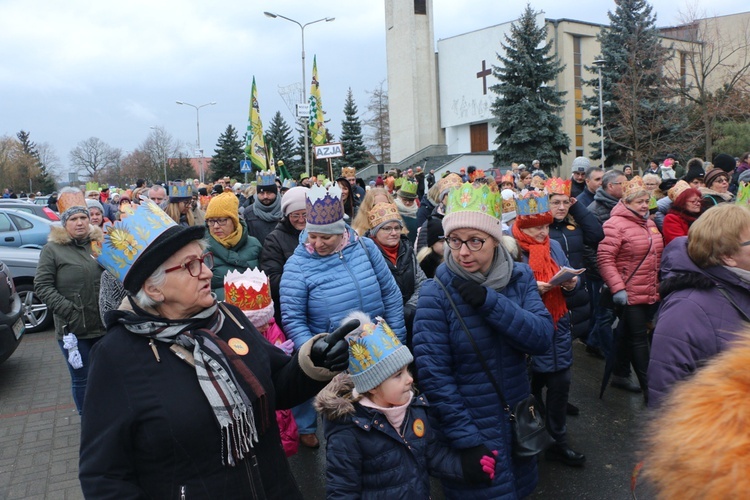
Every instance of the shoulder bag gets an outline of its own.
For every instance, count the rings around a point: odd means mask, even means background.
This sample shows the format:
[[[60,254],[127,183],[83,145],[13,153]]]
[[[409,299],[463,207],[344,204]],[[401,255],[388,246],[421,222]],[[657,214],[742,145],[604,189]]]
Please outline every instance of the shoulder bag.
[[[442,288],[455,314],[471,344],[487,376],[500,399],[504,411],[507,415],[511,424],[513,441],[512,452],[514,457],[522,459],[532,458],[546,449],[555,442],[546,429],[545,421],[539,410],[540,406],[534,395],[530,394],[525,398],[515,404],[512,411],[477,344],[459,312],[457,307],[443,283],[435,276],[434,281]]]

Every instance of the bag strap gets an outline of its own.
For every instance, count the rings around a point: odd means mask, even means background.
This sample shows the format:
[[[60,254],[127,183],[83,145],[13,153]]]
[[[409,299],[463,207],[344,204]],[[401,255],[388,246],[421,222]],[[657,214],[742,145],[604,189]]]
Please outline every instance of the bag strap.
[[[750,316],[746,312],[741,309],[728,292],[722,286],[716,286],[719,291],[730,303],[740,314],[743,319],[750,322]]]
[[[469,340],[485,372],[499,397],[505,411],[509,414],[511,421],[515,420],[515,416],[511,410],[500,388],[491,372],[481,351],[476,343],[474,338],[464,321],[456,305],[447,289],[436,275],[433,280],[442,288],[462,328]]]
[[[624,282],[624,284],[627,284],[634,276],[643,264],[648,256],[653,245],[653,240],[650,234],[648,234],[649,242],[649,246],[646,253],[645,253],[643,258],[638,265],[630,275]]]

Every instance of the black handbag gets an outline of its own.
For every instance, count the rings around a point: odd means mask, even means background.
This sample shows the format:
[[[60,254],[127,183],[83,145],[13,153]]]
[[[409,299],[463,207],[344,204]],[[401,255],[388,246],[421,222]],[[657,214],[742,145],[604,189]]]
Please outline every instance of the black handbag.
[[[544,418],[539,409],[540,405],[534,395],[530,394],[525,398],[515,404],[512,410],[505,399],[500,387],[497,383],[471,333],[465,323],[447,289],[436,276],[433,280],[443,289],[454,312],[477,355],[483,368],[500,399],[504,410],[507,414],[511,424],[513,437],[512,452],[514,457],[524,459],[532,458],[546,449],[553,444],[554,440],[547,431]]]

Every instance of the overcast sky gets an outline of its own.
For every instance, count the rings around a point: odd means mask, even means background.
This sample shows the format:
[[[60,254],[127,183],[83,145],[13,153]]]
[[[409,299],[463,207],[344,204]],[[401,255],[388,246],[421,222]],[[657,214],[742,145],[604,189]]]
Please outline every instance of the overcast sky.
[[[266,128],[277,110],[291,124],[293,117],[278,89],[301,81],[301,39],[298,25],[262,15],[265,10],[278,13],[305,23],[324,17],[335,17],[335,22],[314,24],[305,28],[306,76],[310,80],[313,55],[317,55],[323,105],[332,131],[338,138],[347,88],[351,87],[362,118],[369,91],[386,79],[384,3],[378,0],[243,0],[132,0],[115,2],[87,0],[0,0],[0,135],[14,136],[20,130],[30,131],[32,141],[49,143],[61,160],[60,174],[68,171],[68,153],[80,141],[94,136],[126,152],[134,150],[149,134],[151,126],[160,126],[177,139],[192,145],[196,142],[196,110],[175,104],[176,99],[198,105],[214,101],[218,104],[200,109],[201,146],[210,157],[218,137],[230,123],[242,133],[246,128],[252,76],[256,76],[261,114]],[[523,11],[527,0],[433,0],[436,40],[516,19]],[[615,8],[614,1],[590,0],[532,0],[533,9],[544,11],[547,18],[568,18],[597,23],[607,23],[607,11]],[[660,27],[677,23],[689,4],[682,0],[652,0]],[[748,11],[747,0],[715,0],[696,4],[710,16]]]

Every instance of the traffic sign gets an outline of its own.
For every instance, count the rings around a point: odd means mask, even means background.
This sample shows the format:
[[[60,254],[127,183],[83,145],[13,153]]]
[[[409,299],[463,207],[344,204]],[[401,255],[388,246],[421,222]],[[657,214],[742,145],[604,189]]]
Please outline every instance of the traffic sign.
[[[250,160],[241,160],[240,163],[240,172],[244,173],[248,173],[252,172],[252,165]]]

